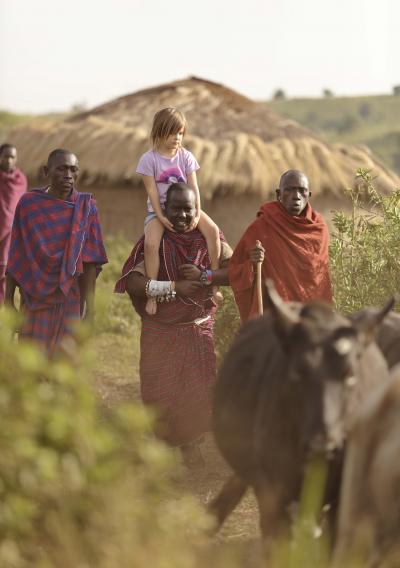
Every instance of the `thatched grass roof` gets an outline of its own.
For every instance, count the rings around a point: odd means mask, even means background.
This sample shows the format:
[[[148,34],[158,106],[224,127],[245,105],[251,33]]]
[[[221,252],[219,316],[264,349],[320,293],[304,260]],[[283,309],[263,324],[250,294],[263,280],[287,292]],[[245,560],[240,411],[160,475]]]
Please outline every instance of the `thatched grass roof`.
[[[10,137],[18,147],[21,166],[31,179],[35,179],[49,152],[56,147],[65,147],[77,154],[81,167],[81,184],[120,185],[127,182],[136,185],[139,180],[134,171],[140,155],[149,148],[148,135],[154,113],[165,106],[176,106],[187,115],[189,131],[183,144],[194,153],[201,166],[199,175],[202,194],[209,198],[216,195],[253,193],[265,196],[275,187],[281,174],[290,167],[304,170],[310,179],[314,193],[337,194],[353,183],[355,171],[360,167],[371,169],[377,177],[376,186],[384,191],[389,191],[400,184],[398,177],[379,162],[366,147],[334,144],[329,144],[307,129],[272,112],[267,104],[253,101],[219,84],[196,78],[189,78],[124,96],[86,112],[58,121],[36,120],[13,131]]]

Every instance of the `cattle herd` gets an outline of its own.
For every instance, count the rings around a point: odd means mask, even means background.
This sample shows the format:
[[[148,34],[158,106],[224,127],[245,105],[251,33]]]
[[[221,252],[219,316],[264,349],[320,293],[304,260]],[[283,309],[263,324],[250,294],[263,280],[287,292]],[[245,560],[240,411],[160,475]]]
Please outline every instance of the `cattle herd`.
[[[323,503],[325,510],[329,510],[333,564],[338,567],[347,566],[346,561],[362,547],[367,565],[377,565],[391,553],[400,539],[400,319],[392,310],[394,299],[381,309],[368,308],[350,317],[341,316],[325,303],[284,304],[271,283],[267,285],[272,307],[264,315],[244,325],[222,364],[215,391],[214,410],[214,431],[217,444],[234,472],[209,507],[219,527],[238,503],[248,487],[253,489],[258,503],[261,530],[267,549],[277,536],[290,527],[289,506],[299,499],[306,469],[312,459],[322,456],[328,467]]]

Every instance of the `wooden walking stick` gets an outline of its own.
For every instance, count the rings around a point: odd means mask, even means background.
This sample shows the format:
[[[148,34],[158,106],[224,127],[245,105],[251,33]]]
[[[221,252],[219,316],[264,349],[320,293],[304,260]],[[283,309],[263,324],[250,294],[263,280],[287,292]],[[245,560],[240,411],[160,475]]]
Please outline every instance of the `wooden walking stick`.
[[[257,309],[257,315],[259,316],[263,315],[263,304],[262,281],[262,261],[256,263],[256,287]],[[258,239],[255,246],[258,248],[261,248],[261,243]]]

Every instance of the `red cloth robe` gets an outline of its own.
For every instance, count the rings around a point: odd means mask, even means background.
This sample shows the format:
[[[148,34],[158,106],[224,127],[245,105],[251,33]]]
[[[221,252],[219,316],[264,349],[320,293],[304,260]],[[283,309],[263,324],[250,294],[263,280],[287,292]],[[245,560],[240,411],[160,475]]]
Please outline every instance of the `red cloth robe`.
[[[263,205],[257,215],[257,219],[248,227],[235,249],[229,265],[229,276],[242,321],[246,321],[257,314],[257,301],[252,263],[249,257],[249,251],[259,239],[266,251],[262,269],[263,282],[267,278],[272,279],[279,294],[286,301],[306,302],[314,300],[332,301],[332,291],[330,278],[328,249],[329,245],[329,234],[327,226],[322,216],[307,205],[303,216],[290,216],[278,200]]]
[[[157,434],[171,445],[178,446],[192,442],[211,428],[211,400],[212,390],[216,377],[216,359],[214,351],[213,335],[215,307],[209,296],[210,288],[202,289],[190,298],[177,297],[174,301],[157,304],[157,314],[150,316],[144,311],[145,300],[141,298],[133,298],[135,308],[142,319],[140,371],[141,394],[143,402],[156,408],[158,417]],[[158,280],[180,280],[179,265],[189,263],[204,269],[210,269],[210,261],[205,240],[200,231],[196,230],[186,233],[173,233],[165,230],[160,249],[160,268]],[[144,238],[141,238],[133,249],[122,270],[122,276],[116,284],[115,291],[120,294],[126,291],[127,277],[144,260]]]
[[[9,251],[11,238],[11,233],[14,215],[17,204],[20,198],[27,190],[27,180],[25,175],[17,168],[10,172],[6,172],[0,169],[0,306],[4,303],[5,285],[5,274]]]

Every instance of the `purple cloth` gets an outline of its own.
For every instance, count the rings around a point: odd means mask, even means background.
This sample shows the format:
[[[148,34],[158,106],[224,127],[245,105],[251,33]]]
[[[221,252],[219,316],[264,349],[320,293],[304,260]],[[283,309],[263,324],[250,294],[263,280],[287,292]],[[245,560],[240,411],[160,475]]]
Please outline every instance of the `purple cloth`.
[[[161,207],[164,207],[166,197],[166,193],[170,185],[177,182],[187,182],[187,176],[199,169],[199,165],[192,153],[184,148],[180,148],[177,152],[174,157],[170,158],[162,156],[156,150],[151,150],[142,155],[137,166],[136,173],[154,177],[157,187]],[[153,212],[149,198],[147,202],[148,211]]]
[[[107,261],[95,202],[90,194],[73,191],[67,201],[54,197],[43,189],[38,189],[27,193],[20,199],[15,212],[7,271],[12,275],[20,288],[25,319],[20,332],[20,337],[33,339],[44,346],[48,354],[52,356],[65,335],[72,332],[75,323],[80,318],[80,302],[79,276],[84,271],[84,263],[94,263],[98,269]]]

